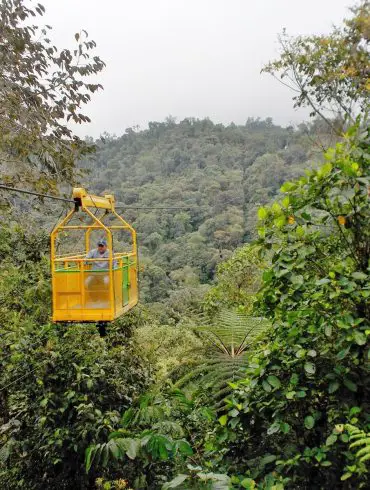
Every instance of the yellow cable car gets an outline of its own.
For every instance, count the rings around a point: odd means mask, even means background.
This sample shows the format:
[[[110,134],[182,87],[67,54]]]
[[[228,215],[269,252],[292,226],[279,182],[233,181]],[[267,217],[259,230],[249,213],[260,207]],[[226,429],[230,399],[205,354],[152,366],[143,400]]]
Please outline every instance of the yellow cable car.
[[[73,197],[76,205],[54,229],[51,234],[51,258],[52,280],[53,322],[108,322],[114,320],[134,307],[138,300],[137,271],[137,251],[136,232],[115,210],[114,196],[108,194],[103,197],[89,195],[84,188],[73,188]],[[129,235],[129,243],[127,251],[117,251],[114,247],[123,248],[121,240],[123,234]],[[80,249],[71,253],[71,247],[75,248],[78,240],[70,237],[75,232],[79,233]],[[99,249],[91,253],[94,235],[98,235]],[[59,254],[59,247],[63,241],[68,244],[67,250]]]

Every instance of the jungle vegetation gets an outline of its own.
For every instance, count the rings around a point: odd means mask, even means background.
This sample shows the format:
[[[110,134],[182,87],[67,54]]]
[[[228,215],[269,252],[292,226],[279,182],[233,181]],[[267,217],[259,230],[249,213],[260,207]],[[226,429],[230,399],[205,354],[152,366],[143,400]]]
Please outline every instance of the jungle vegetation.
[[[267,64],[264,70],[295,90],[294,105],[311,107],[312,120],[295,127],[280,127],[271,120],[246,118],[245,125],[221,125],[204,118],[150,122],[147,129],[129,128],[122,137],[105,134],[99,139],[82,141],[69,132],[67,120],[86,121],[80,108],[101,85],[93,80],[105,66],[98,56],[89,57],[95,46],[84,31],[76,34],[77,52],[55,49],[31,22],[45,11],[40,4],[28,9],[22,0],[8,0],[1,3],[0,88],[0,175],[3,183],[56,194],[68,193],[71,185],[83,185],[97,194],[109,191],[126,207],[122,213],[137,228],[140,248],[140,306],[110,325],[108,337],[100,338],[94,325],[53,325],[50,320],[50,293],[49,231],[64,209],[58,202],[45,208],[41,199],[2,192],[0,202],[0,487],[6,489],[253,489],[268,490],[301,489],[364,489],[369,487],[370,441],[370,344],[370,216],[369,47],[370,5],[364,0],[351,9],[343,25],[324,36],[289,38],[285,32],[281,37],[281,57]],[[84,57],[84,70],[75,58]]]

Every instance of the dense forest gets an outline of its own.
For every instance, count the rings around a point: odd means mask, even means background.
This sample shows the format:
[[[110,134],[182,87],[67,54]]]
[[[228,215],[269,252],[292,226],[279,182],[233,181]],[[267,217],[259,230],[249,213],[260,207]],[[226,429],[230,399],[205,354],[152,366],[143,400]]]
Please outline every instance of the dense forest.
[[[50,230],[70,204],[0,189],[0,487],[6,489],[242,489],[278,490],[291,489],[364,489],[369,487],[370,441],[370,215],[369,46],[370,4],[364,0],[351,9],[343,25],[324,36],[290,38],[282,35],[280,58],[267,64],[263,70],[295,88],[294,106],[310,108],[312,120],[295,127],[280,127],[271,120],[246,117],[245,125],[221,125],[204,118],[150,122],[147,129],[130,128],[120,137],[105,134],[97,140],[76,138],[67,121],[88,122],[82,108],[102,86],[94,81],[105,66],[85,31],[75,36],[76,51],[60,50],[50,45],[46,29],[33,24],[45,11],[41,4],[29,9],[23,0],[11,0],[1,3],[0,40],[0,165],[1,185],[68,198],[72,186],[83,186],[97,195],[114,193],[122,214],[138,230],[140,305],[110,324],[107,337],[99,337],[95,324],[51,323]]]
[[[142,269],[141,299],[145,302],[165,302],[171,295],[177,297],[180,290],[193,289],[213,281],[217,263],[231,255],[233,249],[254,238],[258,206],[270,202],[277,194],[284,181],[297,177],[321,159],[322,150],[315,138],[320,130],[320,141],[327,141],[331,134],[318,122],[295,129],[275,126],[271,119],[264,121],[249,119],[244,126],[214,124],[209,120],[185,120],[177,124],[171,117],[165,123],[149,123],[149,130],[135,132],[129,129],[120,139],[104,135],[103,141],[96,141],[97,151],[90,162],[85,162],[84,169],[88,171],[83,181],[101,194],[114,190],[117,201],[124,204],[122,211],[138,232]],[[187,296],[182,295],[181,304]]]

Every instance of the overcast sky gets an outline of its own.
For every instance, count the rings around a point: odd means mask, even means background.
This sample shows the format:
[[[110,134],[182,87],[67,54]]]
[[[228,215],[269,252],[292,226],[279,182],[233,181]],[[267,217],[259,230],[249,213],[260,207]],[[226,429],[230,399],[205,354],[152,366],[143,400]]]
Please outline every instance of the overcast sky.
[[[60,47],[73,47],[74,33],[84,28],[97,43],[97,53],[108,65],[98,79],[104,86],[104,91],[94,96],[86,111],[93,122],[76,129],[79,135],[98,136],[105,131],[119,135],[128,127],[138,125],[144,129],[149,121],[163,121],[169,114],[180,120],[186,117],[209,117],[216,122],[231,123],[244,123],[248,117],[272,117],[276,123],[285,125],[305,119],[306,113],[292,110],[291,93],[267,74],[260,74],[261,67],[276,56],[278,48],[277,37],[284,27],[291,35],[329,32],[333,24],[339,25],[348,12],[348,7],[354,4],[353,0],[128,0],[42,0],[47,10],[43,23],[53,25],[52,40]]]

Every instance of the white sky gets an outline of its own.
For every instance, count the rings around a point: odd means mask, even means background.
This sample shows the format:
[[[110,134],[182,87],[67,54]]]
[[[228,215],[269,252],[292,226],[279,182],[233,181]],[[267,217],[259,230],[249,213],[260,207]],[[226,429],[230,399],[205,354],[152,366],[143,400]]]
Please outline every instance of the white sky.
[[[306,113],[293,110],[290,92],[267,74],[260,74],[261,67],[276,56],[278,47],[277,36],[285,27],[291,35],[329,32],[333,24],[339,25],[348,12],[347,8],[354,4],[353,0],[119,0],[41,0],[47,11],[42,21],[53,26],[52,40],[60,48],[73,47],[74,33],[86,28],[92,40],[98,43],[96,53],[108,64],[98,81],[104,85],[104,91],[96,95],[85,110],[92,120],[92,124],[80,126],[75,130],[80,136],[89,135],[96,137],[105,131],[121,135],[127,127],[138,125],[143,128],[151,121],[162,121],[170,114],[180,120],[186,117],[210,117],[213,121],[227,123],[233,122],[243,124],[248,117],[272,117],[275,122],[283,125],[298,122],[305,118]]]

